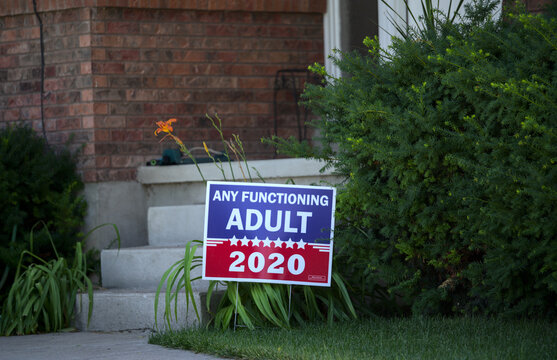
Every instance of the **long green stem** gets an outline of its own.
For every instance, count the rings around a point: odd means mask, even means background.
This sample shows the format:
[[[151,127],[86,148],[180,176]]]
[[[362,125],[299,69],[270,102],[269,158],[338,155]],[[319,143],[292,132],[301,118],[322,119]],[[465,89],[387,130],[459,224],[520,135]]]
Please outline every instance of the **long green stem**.
[[[179,145],[180,149],[181,152],[185,154],[190,158],[191,158],[197,169],[203,181],[206,182],[206,180],[195,158],[183,143],[179,138],[174,135],[168,132],[168,136],[172,137],[173,140]]]
[[[214,119],[207,114],[206,113],[206,117],[211,121],[212,126],[216,129],[219,134],[222,144],[223,142],[225,155],[226,156],[228,161],[233,181],[235,181],[235,177],[234,172],[232,165],[230,156],[222,130],[222,122],[218,114],[215,114],[215,116],[218,121],[218,126],[215,122]]]

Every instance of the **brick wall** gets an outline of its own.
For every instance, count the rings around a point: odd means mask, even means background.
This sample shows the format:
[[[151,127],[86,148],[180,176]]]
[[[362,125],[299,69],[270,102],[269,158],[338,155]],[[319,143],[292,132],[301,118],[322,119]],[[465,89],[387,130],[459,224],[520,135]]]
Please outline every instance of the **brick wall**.
[[[98,160],[100,180],[112,178],[116,170],[132,168],[161,153],[158,141],[153,135],[155,121],[177,117],[176,133],[191,147],[199,147],[204,139],[212,147],[221,150],[220,143],[205,114],[219,114],[223,121],[225,138],[237,133],[245,143],[247,152],[253,158],[265,158],[273,155],[272,150],[262,145],[259,138],[271,135],[273,128],[273,81],[276,71],[285,68],[304,68],[316,61],[322,61],[322,16],[318,14],[247,12],[146,10],[140,9],[107,8],[93,10],[91,45],[92,53],[93,93],[95,104],[96,153]],[[292,134],[295,124],[290,121],[285,124]]]
[[[323,61],[323,45],[322,14],[325,9],[325,1],[98,1],[37,1],[44,28],[45,60],[45,128],[50,144],[62,144],[72,136],[75,146],[85,145],[80,160],[80,168],[86,182],[119,181],[134,180],[137,166],[160,156],[163,148],[173,146],[169,143],[161,144],[153,133],[156,121],[177,118],[176,132],[190,148],[200,146],[204,140],[213,148],[221,150],[217,135],[204,115],[218,113],[222,119],[225,138],[238,133],[252,159],[273,157],[273,150],[261,144],[260,138],[273,133],[273,87],[275,71],[286,68],[306,68],[310,63]],[[38,21],[32,11],[32,1],[5,1],[0,1],[0,123],[27,122],[40,132],[40,51]],[[280,135],[296,135],[298,131],[290,92],[279,92],[280,114]]]
[[[91,128],[93,109],[90,70],[90,48],[81,42],[81,38],[90,32],[89,12],[85,9],[75,9],[61,12],[50,12],[42,14],[45,55],[45,88],[44,107],[45,128],[50,144],[64,144],[71,139],[74,144],[84,144],[79,166],[83,169],[91,167],[93,149],[93,133]],[[1,17],[0,44],[0,116],[0,121],[4,124],[16,122],[28,124],[38,131],[42,130],[40,101],[41,71],[41,63],[38,21],[35,16],[27,15]]]

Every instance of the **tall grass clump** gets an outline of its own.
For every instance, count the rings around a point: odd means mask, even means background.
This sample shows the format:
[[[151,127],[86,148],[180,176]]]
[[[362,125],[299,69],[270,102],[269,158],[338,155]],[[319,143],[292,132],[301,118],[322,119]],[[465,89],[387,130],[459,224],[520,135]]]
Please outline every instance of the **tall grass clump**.
[[[74,255],[72,261],[59,255],[51,237],[51,244],[56,257],[48,261],[33,253],[34,227],[30,234],[30,250],[24,250],[21,254],[16,271],[15,278],[6,298],[0,317],[0,335],[6,336],[31,334],[41,332],[56,332],[70,327],[75,314],[75,308],[76,296],[78,292],[87,291],[89,299],[89,308],[88,319],[90,319],[93,308],[93,285],[87,274],[87,263],[83,251],[81,242],[76,242]],[[33,260],[30,265],[25,265],[28,256]],[[49,235],[48,229],[44,231]]]

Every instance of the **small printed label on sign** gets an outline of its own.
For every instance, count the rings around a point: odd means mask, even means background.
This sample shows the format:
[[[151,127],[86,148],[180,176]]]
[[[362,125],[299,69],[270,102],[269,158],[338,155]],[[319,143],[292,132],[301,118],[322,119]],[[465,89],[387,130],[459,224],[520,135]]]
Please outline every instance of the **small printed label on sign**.
[[[330,187],[301,186],[226,182],[207,182],[203,267],[203,279],[218,280],[330,286],[333,245],[332,237],[334,224],[335,189]]]

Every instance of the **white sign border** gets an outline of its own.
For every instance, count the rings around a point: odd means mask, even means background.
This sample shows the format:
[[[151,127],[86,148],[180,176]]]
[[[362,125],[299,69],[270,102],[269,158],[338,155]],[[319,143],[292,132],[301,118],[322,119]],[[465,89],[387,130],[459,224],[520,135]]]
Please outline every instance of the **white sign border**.
[[[228,181],[206,181],[206,194],[204,222],[203,247],[202,268],[202,280],[211,280],[222,281],[241,282],[268,283],[292,285],[301,285],[327,287],[331,287],[332,275],[332,269],[334,242],[334,231],[335,219],[336,201],[332,201],[332,206],[330,238],[331,250],[329,253],[328,283],[303,282],[299,281],[294,282],[282,280],[264,279],[225,278],[219,277],[207,277],[205,273],[206,267],[207,236],[208,230],[208,218],[210,198],[210,187],[214,184],[224,185],[245,186],[276,187],[286,187],[302,189],[324,189],[333,191],[333,199],[336,199],[336,187],[323,186],[301,185],[282,184],[270,183],[236,182]]]

